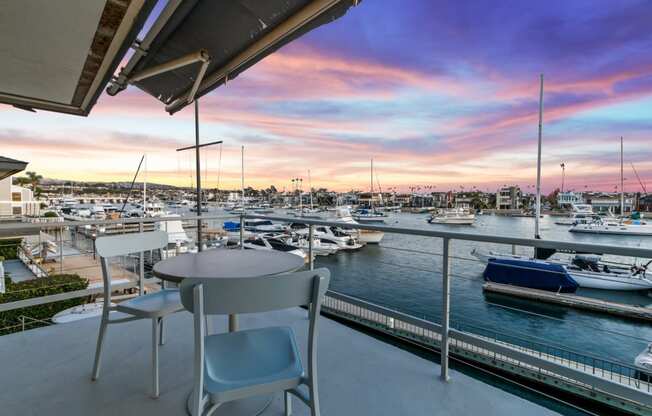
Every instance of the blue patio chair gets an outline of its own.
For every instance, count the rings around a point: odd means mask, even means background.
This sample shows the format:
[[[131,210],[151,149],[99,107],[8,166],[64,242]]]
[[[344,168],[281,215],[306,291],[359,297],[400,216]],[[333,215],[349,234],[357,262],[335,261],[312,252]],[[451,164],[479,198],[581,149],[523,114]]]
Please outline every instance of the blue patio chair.
[[[122,323],[140,319],[152,319],[152,396],[156,399],[159,395],[159,371],[158,367],[159,355],[158,346],[164,344],[163,327],[163,318],[170,314],[183,310],[178,289],[166,289],[140,296],[111,306],[111,268],[108,259],[118,256],[122,256],[141,251],[159,250],[168,245],[168,234],[162,231],[139,233],[97,238],[96,243],[96,251],[100,258],[103,277],[104,293],[103,309],[97,344],[92,377],[93,381],[97,380],[99,376],[102,348],[108,324]],[[127,317],[110,319],[108,314],[113,311],[121,312],[132,316]]]
[[[194,388],[191,400],[191,411],[193,416],[200,416],[206,406],[208,415],[225,402],[284,391],[285,415],[291,415],[291,393],[310,407],[312,416],[319,416],[316,345],[318,322],[322,301],[330,280],[330,272],[326,269],[307,271],[270,277],[218,279],[185,279],[181,285],[181,297],[183,306],[194,314],[195,353],[194,360]],[[205,315],[221,314],[258,313],[305,305],[310,307],[310,315],[308,339],[308,375],[305,374],[293,330],[288,327],[271,327],[211,335],[206,334]],[[302,385],[307,386],[308,394],[303,391]]]

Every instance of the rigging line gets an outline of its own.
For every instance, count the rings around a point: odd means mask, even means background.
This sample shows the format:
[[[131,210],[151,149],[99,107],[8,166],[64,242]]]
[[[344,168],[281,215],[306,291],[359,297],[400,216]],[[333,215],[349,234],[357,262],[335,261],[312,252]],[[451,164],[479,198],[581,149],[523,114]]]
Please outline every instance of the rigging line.
[[[429,252],[412,249],[403,248],[397,247],[387,246],[383,244],[382,247],[387,248],[393,250],[414,253],[431,255],[440,257],[444,254],[436,252]],[[471,258],[452,255],[449,255],[449,258],[452,259],[462,260],[480,263],[485,263],[478,259]]]

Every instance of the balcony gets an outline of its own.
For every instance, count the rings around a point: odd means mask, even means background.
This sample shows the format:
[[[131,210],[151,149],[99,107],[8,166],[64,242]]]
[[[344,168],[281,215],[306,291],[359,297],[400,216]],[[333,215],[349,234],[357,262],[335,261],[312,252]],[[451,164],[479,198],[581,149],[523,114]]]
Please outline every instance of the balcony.
[[[439,319],[427,319],[338,292],[332,287],[324,302],[318,352],[321,407],[323,415],[377,415],[488,414],[553,414],[550,408],[569,410],[563,405],[529,401],[510,391],[514,387],[492,374],[485,378],[491,385],[470,376],[469,368],[490,368],[506,376],[513,376],[603,404],[618,401],[619,410],[644,415],[652,408],[651,385],[637,377],[637,369],[626,363],[608,360],[574,351],[555,339],[536,341],[449,317],[451,298],[443,297],[444,313]],[[101,378],[95,384],[89,380],[99,323],[97,318],[31,329],[44,323],[23,317],[21,332],[0,336],[0,354],[3,358],[0,399],[3,414],[123,414],[152,415],[183,414],[192,378],[192,317],[185,311],[166,320],[167,343],[161,350],[161,397],[157,400],[149,399],[147,384],[150,372],[149,322],[137,321],[109,328]],[[427,230],[371,225],[354,225],[358,229],[377,230],[414,239],[421,252],[410,246],[396,247],[383,243],[381,249],[423,254],[441,268],[433,273],[429,286],[447,285],[451,292],[461,289],[454,282],[468,283],[456,270],[464,259],[449,251],[452,242],[467,244],[469,248],[485,244],[548,248],[552,247],[644,257],[652,255],[650,250]],[[11,235],[32,230],[42,230],[58,243],[49,268],[55,272],[78,273],[91,280],[99,271],[94,254],[94,229],[109,232],[146,232],[157,227],[166,228],[171,218],[140,218],[109,221],[65,222],[53,224],[5,224],[0,232]],[[113,289],[136,291],[155,290],[159,283],[146,272],[155,258],[137,253],[113,264],[125,279]],[[241,327],[248,328],[276,325],[291,325],[295,330],[305,354],[306,310],[292,309],[280,312],[241,317]],[[67,299],[95,296],[101,293],[101,288],[90,287],[84,290],[0,304],[0,312]],[[279,394],[264,414],[282,414],[282,399]],[[301,219],[310,226],[325,225],[352,226],[320,220]],[[240,216],[205,216],[203,222],[222,221]],[[173,219],[192,226],[199,217],[189,216]],[[226,331],[226,318],[216,320],[216,331]],[[278,221],[298,221],[294,218],[250,216]],[[294,407],[295,414],[307,414],[307,409],[298,402]],[[420,260],[406,267],[419,270]],[[447,372],[450,380],[446,383],[439,377]],[[423,245],[426,240],[433,243],[426,252]],[[448,371],[449,358],[456,367]],[[204,230],[209,237],[212,232],[210,227]],[[428,251],[439,246],[443,251]]]
[[[103,372],[97,383],[89,381],[99,321],[94,319],[36,329],[0,337],[0,354],[3,358],[3,370],[0,374],[2,415],[34,415],[47,414],[72,416],[99,415],[180,415],[185,413],[185,403],[192,381],[192,317],[185,311],[166,320],[167,342],[161,349],[161,396],[156,401],[148,397],[147,383],[150,372],[149,323],[145,321],[128,323],[109,330],[105,352]],[[318,349],[321,408],[323,415],[454,415],[469,414],[500,415],[511,414],[550,415],[554,412],[453,370],[449,383],[441,382],[437,364],[326,318],[322,318]],[[289,325],[295,329],[301,350],[306,350],[305,334],[307,326],[306,311],[298,308],[275,313],[244,316],[240,320],[243,328],[273,325]],[[277,396],[264,415],[279,415],[283,413],[282,395]],[[296,415],[309,415],[306,406],[296,402],[294,409]],[[218,331],[226,331],[226,318],[214,320]]]

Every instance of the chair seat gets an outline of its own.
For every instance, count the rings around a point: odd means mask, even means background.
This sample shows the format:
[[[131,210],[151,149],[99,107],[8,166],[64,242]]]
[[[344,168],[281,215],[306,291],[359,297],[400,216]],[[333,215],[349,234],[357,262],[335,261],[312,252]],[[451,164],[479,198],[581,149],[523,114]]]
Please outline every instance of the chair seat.
[[[214,401],[224,402],[244,397],[297,387],[301,383],[304,373],[294,334],[290,327],[272,327],[212,335],[205,338],[205,391],[211,394]]]
[[[183,310],[178,289],[165,289],[160,291],[137,297],[118,304],[115,310],[126,313],[146,318],[154,318],[164,316],[178,311]]]

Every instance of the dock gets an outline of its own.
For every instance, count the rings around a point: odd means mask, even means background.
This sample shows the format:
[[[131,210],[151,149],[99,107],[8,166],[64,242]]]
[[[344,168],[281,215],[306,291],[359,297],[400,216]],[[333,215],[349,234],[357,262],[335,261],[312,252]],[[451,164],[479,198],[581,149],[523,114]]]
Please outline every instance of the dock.
[[[630,319],[652,322],[652,309],[644,307],[630,305],[565,293],[559,293],[508,285],[487,282],[483,286],[484,291],[489,292],[513,296],[553,304],[595,312],[608,314]]]

